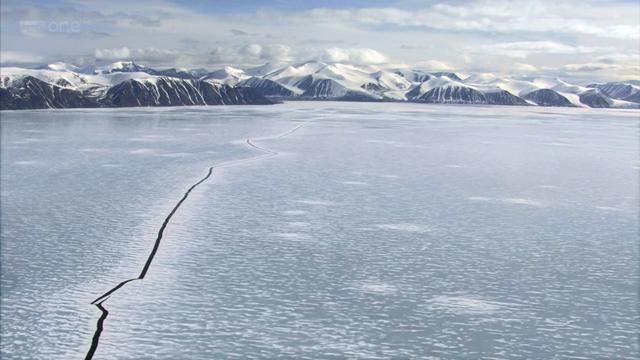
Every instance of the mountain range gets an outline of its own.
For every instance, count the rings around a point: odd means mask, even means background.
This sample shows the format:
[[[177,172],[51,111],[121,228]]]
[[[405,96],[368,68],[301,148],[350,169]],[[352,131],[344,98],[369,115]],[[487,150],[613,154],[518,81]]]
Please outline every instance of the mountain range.
[[[453,72],[432,72],[415,69],[401,69],[312,61],[296,64],[270,64],[248,69],[229,67],[210,72],[203,69],[190,70],[173,68],[160,70],[142,66],[131,61],[120,61],[107,66],[93,69],[82,69],[73,65],[59,62],[34,69],[11,67],[0,68],[0,109],[29,109],[152,106],[270,104],[284,100],[390,101],[442,104],[464,104],[614,108],[640,108],[640,81],[636,80],[591,84],[584,86],[569,83],[558,78],[538,77],[501,77],[491,74],[474,74],[467,76]]]

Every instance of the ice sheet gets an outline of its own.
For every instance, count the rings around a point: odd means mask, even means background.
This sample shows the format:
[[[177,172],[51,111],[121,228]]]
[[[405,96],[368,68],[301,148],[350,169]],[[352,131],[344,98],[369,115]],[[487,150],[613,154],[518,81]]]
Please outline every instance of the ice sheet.
[[[126,286],[108,300],[109,313],[95,358],[297,358],[533,358],[571,357],[632,359],[638,357],[638,111],[473,107],[315,102],[296,102],[266,107],[220,107],[160,109],[2,112],[2,357],[64,359],[84,357],[100,313],[89,303],[108,288],[140,271],[160,224],[182,193],[214,164],[256,156],[259,151],[246,145],[247,138],[279,155],[215,170],[211,179],[195,190],[168,225],[162,245],[145,281]],[[293,135],[272,138],[308,122]]]

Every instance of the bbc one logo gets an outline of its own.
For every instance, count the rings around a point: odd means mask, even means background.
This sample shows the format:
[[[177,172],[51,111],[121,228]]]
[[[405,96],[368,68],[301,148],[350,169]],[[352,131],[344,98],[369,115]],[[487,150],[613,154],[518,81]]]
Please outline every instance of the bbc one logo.
[[[76,33],[80,32],[80,22],[76,21],[20,21],[19,25],[21,33],[26,34],[35,35],[47,33]]]

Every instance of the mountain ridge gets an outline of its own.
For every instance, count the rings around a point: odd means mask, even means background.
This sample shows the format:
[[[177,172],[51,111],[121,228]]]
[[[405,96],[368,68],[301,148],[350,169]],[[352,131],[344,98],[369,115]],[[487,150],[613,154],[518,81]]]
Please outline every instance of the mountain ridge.
[[[392,68],[312,61],[293,64],[267,64],[257,67],[244,69],[228,66],[215,71],[180,69],[155,69],[138,64],[133,61],[120,61],[106,66],[90,69],[59,62],[32,69],[9,67],[0,68],[0,109],[60,108],[75,107],[163,106],[269,104],[282,100],[394,101],[439,104],[463,104],[616,108],[640,108],[640,82],[635,80],[592,84],[585,86],[570,83],[557,78],[501,77],[491,74],[473,74],[466,77],[454,72],[428,71],[420,69]]]

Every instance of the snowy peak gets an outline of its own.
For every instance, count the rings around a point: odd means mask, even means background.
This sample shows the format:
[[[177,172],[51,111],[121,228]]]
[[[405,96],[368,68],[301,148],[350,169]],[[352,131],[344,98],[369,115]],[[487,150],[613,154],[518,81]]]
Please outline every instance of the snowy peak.
[[[0,68],[0,84],[0,109],[35,109],[58,108],[141,106],[175,106],[198,105],[273,104],[273,101],[266,98],[256,89],[194,79],[183,79],[178,77],[154,75],[157,71],[139,66],[132,62],[119,62],[114,65],[106,67],[96,74],[79,74],[53,66],[57,70],[42,69]]]
[[[274,80],[284,79],[292,77],[302,77],[310,75],[316,73],[328,65],[322,62],[316,61],[310,61],[308,62],[291,65],[286,66],[280,69],[274,71],[265,76],[265,77],[269,79]]]
[[[462,78],[457,74],[453,72],[433,72],[432,75],[440,77],[444,76],[457,81],[462,81]]]
[[[450,73],[440,73],[439,75],[433,74],[431,78],[417,86],[407,93],[407,98],[415,102],[436,103],[461,104],[477,104],[500,105],[529,105],[525,100],[507,91],[491,85],[483,85],[474,86],[462,82],[459,77],[454,76]]]
[[[117,72],[145,72],[149,68],[141,66],[132,61],[118,61],[106,66],[96,69],[96,74],[107,74]]]
[[[50,71],[70,72],[80,72],[80,68],[74,65],[63,62],[55,62],[42,67],[42,69],[52,70]]]
[[[72,71],[54,70],[50,70],[47,66],[43,69],[27,69],[12,67],[8,67],[6,68],[0,68],[0,87],[10,87],[13,83],[18,82],[22,79],[28,77],[34,78],[46,83],[67,87],[77,87],[77,88],[85,86],[88,82],[84,75]]]
[[[229,66],[227,66],[222,69],[207,74],[201,79],[211,80],[215,80],[220,83],[224,84],[235,85],[244,80],[251,78],[243,70]]]
[[[527,100],[536,105],[543,106],[572,106],[572,103],[565,97],[559,93],[554,90],[546,88],[542,88],[529,92],[522,97]]]
[[[613,82],[607,83],[600,85],[595,85],[592,87],[598,90],[605,95],[613,99],[632,102],[636,103],[640,103],[640,82],[632,81],[625,82]]]
[[[282,63],[266,63],[263,65],[251,68],[245,70],[245,73],[250,76],[259,77],[263,77],[269,74],[286,66],[286,64]]]
[[[419,70],[397,69],[393,72],[401,76],[411,83],[421,83],[426,81],[430,79],[433,75],[425,71]]]

